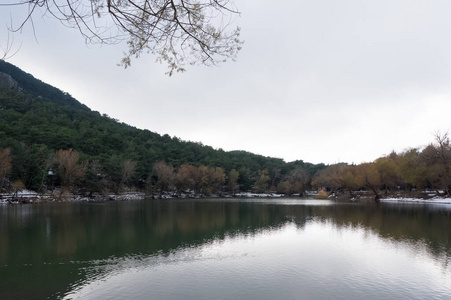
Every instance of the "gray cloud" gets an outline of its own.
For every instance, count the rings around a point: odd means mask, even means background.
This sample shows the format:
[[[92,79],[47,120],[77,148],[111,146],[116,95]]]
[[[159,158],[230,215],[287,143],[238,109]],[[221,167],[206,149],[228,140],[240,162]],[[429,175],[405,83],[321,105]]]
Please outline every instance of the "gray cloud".
[[[292,1],[281,4],[273,1],[240,1],[235,3],[243,13],[238,20],[245,43],[236,63],[228,63],[215,68],[193,67],[186,73],[169,78],[164,75],[165,66],[154,63],[154,57],[147,56],[132,62],[131,69],[124,70],[115,65],[120,59],[124,45],[106,46],[85,46],[78,32],[64,28],[51,19],[35,20],[39,44],[35,42],[31,29],[27,27],[22,35],[15,35],[15,42],[23,41],[21,51],[9,60],[39,78],[68,92],[89,106],[132,125],[229,150],[242,149],[265,155],[280,157],[289,160],[302,159],[306,161],[331,163],[340,161],[353,162],[370,161],[393,150],[401,151],[406,148],[424,145],[431,141],[434,130],[449,128],[448,112],[451,108],[450,74],[451,44],[449,37],[451,30],[451,2],[418,0],[410,1],[330,1]]]

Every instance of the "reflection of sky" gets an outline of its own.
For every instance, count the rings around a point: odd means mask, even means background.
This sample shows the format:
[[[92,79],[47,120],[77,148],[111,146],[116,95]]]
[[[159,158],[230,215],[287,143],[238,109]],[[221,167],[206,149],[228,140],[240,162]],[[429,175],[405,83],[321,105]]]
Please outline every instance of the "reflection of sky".
[[[374,299],[411,299],[416,298],[427,299],[451,297],[451,267],[439,259],[428,254],[424,245],[382,239],[365,229],[353,227],[338,227],[330,223],[311,221],[302,229],[297,228],[292,222],[278,229],[265,231],[255,235],[240,235],[222,240],[217,240],[199,247],[181,249],[167,256],[137,257],[124,258],[98,264],[105,274],[100,277],[84,284],[66,297],[76,299],[280,299],[360,299],[367,297]]]
[[[309,199],[285,198],[286,197],[280,198],[260,198],[257,197],[253,198],[225,198],[220,200],[223,202],[252,203],[272,204],[283,205],[296,205],[315,206],[332,205],[337,203],[330,200],[318,200],[313,198]],[[214,198],[210,199],[201,199],[198,201],[208,201],[217,202],[217,199]]]

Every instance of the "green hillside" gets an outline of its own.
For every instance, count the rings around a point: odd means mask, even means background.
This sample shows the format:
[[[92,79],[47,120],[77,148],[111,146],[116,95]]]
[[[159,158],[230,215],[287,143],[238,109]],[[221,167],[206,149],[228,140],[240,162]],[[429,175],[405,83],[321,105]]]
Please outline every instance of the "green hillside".
[[[302,168],[310,177],[325,165],[315,165],[301,161],[286,163],[282,159],[266,157],[243,151],[229,151],[217,150],[197,142],[183,141],[178,138],[136,128],[91,110],[68,94],[39,80],[8,63],[0,60],[0,148],[11,150],[12,168],[9,174],[9,183],[20,179],[27,188],[36,190],[49,180],[46,175],[48,171],[45,166],[49,156],[59,150],[75,149],[80,155],[80,161],[96,162],[103,169],[102,174],[111,173],[119,177],[121,162],[128,160],[136,162],[136,170],[130,184],[141,189],[152,172],[155,163],[162,161],[176,169],[183,164],[198,166],[221,167],[226,174],[233,169],[239,171],[239,184],[241,189],[248,190],[259,177],[259,171],[266,170],[272,184],[277,183],[285,175],[297,168]],[[91,162],[86,175],[90,174]],[[57,171],[57,166],[50,167]]]

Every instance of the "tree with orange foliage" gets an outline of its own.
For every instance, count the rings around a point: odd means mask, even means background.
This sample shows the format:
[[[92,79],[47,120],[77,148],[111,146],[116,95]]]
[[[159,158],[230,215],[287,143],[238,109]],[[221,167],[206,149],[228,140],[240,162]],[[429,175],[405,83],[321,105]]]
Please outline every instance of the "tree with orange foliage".
[[[192,191],[195,190],[199,179],[199,172],[198,168],[192,165],[186,164],[184,164],[180,166],[176,175],[175,185],[178,193],[186,192],[188,190]]]
[[[209,195],[213,193],[217,192],[221,189],[225,182],[226,176],[223,169],[219,167],[209,167],[203,165],[199,166],[200,179],[198,187],[199,192],[204,195]]]
[[[373,192],[375,196],[374,200],[377,202],[380,202],[380,190],[382,185],[380,173],[375,163],[363,163],[358,165],[356,171],[357,176],[361,181],[362,185]]]
[[[174,168],[166,163],[161,161],[154,164],[153,169],[154,174],[157,178],[156,186],[160,192],[160,197],[163,192],[169,192],[172,187],[174,183]]]

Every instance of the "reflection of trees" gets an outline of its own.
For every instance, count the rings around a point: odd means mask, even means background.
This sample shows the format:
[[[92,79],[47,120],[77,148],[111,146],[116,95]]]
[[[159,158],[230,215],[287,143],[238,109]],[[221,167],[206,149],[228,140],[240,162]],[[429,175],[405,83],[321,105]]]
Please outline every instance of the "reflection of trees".
[[[85,278],[83,267],[88,266],[91,261],[137,254],[146,255],[169,253],[181,247],[200,245],[209,241],[239,234],[253,234],[262,230],[278,227],[287,220],[286,216],[292,214],[292,207],[276,205],[254,205],[250,203],[234,202],[170,200],[153,200],[147,201],[83,204],[70,203],[50,205],[8,206],[0,211],[0,266],[9,266],[0,268],[0,295],[10,292],[19,294],[14,296],[20,298],[32,298],[39,294],[42,299],[51,294],[66,291],[71,284]]]
[[[313,212],[318,220],[327,221],[331,221],[336,225],[340,227],[345,227],[350,226],[357,227],[361,227],[371,231],[383,238],[402,242],[422,244],[433,255],[438,258],[445,256],[445,260],[451,258],[451,232],[449,229],[451,225],[451,209],[445,206],[441,208],[437,206],[430,206],[418,204],[406,204],[402,205],[398,204],[372,205],[359,205],[349,204],[347,205],[325,206],[317,206],[313,207]]]
[[[327,206],[283,205],[275,204],[209,200],[154,200],[146,201],[82,204],[69,203],[50,205],[8,206],[0,210],[0,296],[6,294],[24,298],[44,298],[51,294],[64,292],[72,284],[95,274],[85,274],[85,268],[95,261],[134,255],[166,254],[182,247],[201,245],[214,239],[222,239],[239,235],[250,235],[280,227],[287,222],[295,222],[300,229],[310,220],[330,222],[338,227],[361,227],[369,230],[383,238],[410,243],[422,243],[434,257],[448,259],[451,255],[451,210],[441,209],[434,210],[420,205],[406,206],[344,204]]]
[[[0,232],[0,263],[28,263],[39,262],[42,257],[56,261],[69,259],[83,261],[136,253],[149,254],[162,251],[167,252],[186,244],[201,244],[206,239],[230,235],[254,233],[267,228],[277,227],[287,220],[286,215],[293,215],[293,207],[274,205],[256,205],[251,203],[233,202],[228,203],[211,201],[153,200],[130,203],[88,204],[66,204],[23,206],[8,206],[2,213],[0,221],[2,228]]]

